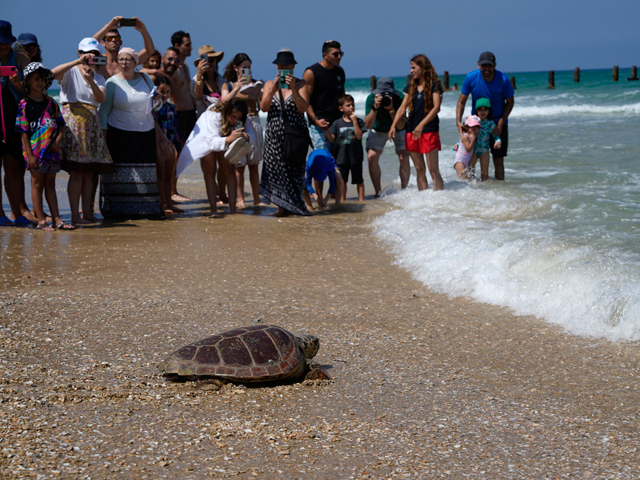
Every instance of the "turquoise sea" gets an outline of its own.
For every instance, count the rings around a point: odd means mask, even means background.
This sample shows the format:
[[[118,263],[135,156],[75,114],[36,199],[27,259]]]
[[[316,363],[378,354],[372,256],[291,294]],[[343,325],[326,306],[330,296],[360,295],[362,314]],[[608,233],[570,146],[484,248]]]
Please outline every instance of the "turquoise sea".
[[[506,182],[463,183],[456,180],[451,147],[458,139],[455,123],[455,106],[460,92],[445,92],[440,120],[443,149],[440,154],[440,169],[445,181],[445,192],[397,190],[397,159],[388,145],[385,151],[385,178],[396,178],[396,187],[383,199],[391,208],[375,222],[378,237],[397,255],[397,261],[415,277],[433,290],[510,308],[516,314],[536,316],[576,334],[618,340],[640,340],[640,122],[640,83],[627,80],[631,69],[620,69],[619,82],[612,82],[612,70],[581,71],[581,83],[573,83],[573,71],[555,72],[555,89],[548,90],[548,72],[507,74],[516,77],[515,107],[510,117],[510,147],[506,162]],[[346,88],[353,92],[362,115],[370,79],[349,80]],[[461,86],[464,76],[454,75],[449,82]],[[396,78],[397,88],[404,86],[405,78]]]
[[[612,82],[612,69],[581,71],[581,83],[573,83],[573,71],[555,72],[556,89],[548,90],[548,72],[506,73],[516,77],[515,107],[510,118],[510,148],[506,163],[506,182],[463,183],[456,180],[451,146],[459,139],[455,125],[455,106],[460,92],[445,92],[440,117],[443,149],[440,153],[440,169],[445,181],[445,192],[417,191],[413,176],[410,189],[399,191],[398,164],[392,146],[386,146],[381,162],[386,213],[374,221],[376,234],[404,268],[432,290],[472,298],[479,302],[505,306],[518,315],[533,315],[580,335],[631,341],[640,339],[640,136],[640,83],[627,81],[631,69],[620,69],[619,82]],[[345,89],[355,97],[357,114],[363,117],[365,100],[369,92],[370,78],[348,80]],[[203,186],[200,169],[192,165],[179,181]],[[66,215],[64,179],[60,178],[58,195]],[[464,75],[450,75],[450,84],[462,85]],[[394,78],[398,90],[404,88],[406,77]],[[6,195],[2,201],[8,211]]]

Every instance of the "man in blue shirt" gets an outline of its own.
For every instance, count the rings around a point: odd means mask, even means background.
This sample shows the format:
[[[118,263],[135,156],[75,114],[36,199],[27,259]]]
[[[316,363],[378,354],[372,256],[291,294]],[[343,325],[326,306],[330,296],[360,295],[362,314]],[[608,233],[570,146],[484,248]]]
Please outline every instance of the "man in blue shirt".
[[[495,179],[504,181],[504,159],[507,155],[508,143],[508,117],[514,107],[514,90],[507,76],[503,73],[495,69],[496,63],[494,54],[490,52],[485,52],[480,55],[478,62],[479,69],[468,74],[465,78],[457,105],[456,116],[458,129],[461,133],[463,115],[468,95],[472,94],[472,107],[471,114],[475,114],[475,104],[478,99],[484,97],[490,99],[492,119],[496,122],[496,127],[493,131],[493,135],[500,136],[502,142],[499,150],[491,149],[495,171]]]

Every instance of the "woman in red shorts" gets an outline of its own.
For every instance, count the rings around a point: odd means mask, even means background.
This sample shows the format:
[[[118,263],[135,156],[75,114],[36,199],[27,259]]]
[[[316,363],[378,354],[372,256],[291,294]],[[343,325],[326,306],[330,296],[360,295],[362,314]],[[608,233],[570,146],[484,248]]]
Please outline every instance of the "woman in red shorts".
[[[393,138],[396,132],[396,126],[403,120],[408,108],[409,114],[406,124],[405,148],[410,154],[416,170],[418,189],[423,190],[428,188],[426,173],[427,167],[432,178],[435,190],[442,190],[444,187],[438,164],[438,153],[441,148],[439,133],[439,119],[437,115],[440,109],[443,90],[435,69],[428,58],[422,54],[412,57],[410,64],[410,73],[412,78],[400,107],[397,112],[389,133],[389,139]]]

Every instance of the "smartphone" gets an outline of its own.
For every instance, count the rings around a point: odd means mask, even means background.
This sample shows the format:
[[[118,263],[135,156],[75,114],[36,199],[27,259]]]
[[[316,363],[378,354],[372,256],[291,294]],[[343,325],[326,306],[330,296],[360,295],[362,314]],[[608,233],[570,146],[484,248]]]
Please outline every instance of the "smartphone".
[[[289,87],[285,80],[286,76],[290,74],[293,74],[293,70],[279,70],[280,79],[279,80],[279,87],[282,89],[289,89]]]
[[[251,73],[251,69],[249,68],[241,68],[241,77],[243,78],[250,79]]]
[[[17,68],[14,66],[0,66],[0,76],[5,77],[9,77],[14,75],[17,74]]]
[[[207,62],[208,64],[209,59],[208,61],[208,56],[207,54],[204,54],[200,55],[200,61],[203,62]]]
[[[90,65],[106,66],[107,64],[107,58],[104,56],[93,56],[95,57],[90,57],[87,62],[89,66]]]
[[[235,121],[235,126],[234,130],[238,130],[243,129],[243,125],[241,121],[237,121],[236,123]]]
[[[120,27],[136,27],[137,25],[137,19],[133,18],[124,18],[120,20]]]

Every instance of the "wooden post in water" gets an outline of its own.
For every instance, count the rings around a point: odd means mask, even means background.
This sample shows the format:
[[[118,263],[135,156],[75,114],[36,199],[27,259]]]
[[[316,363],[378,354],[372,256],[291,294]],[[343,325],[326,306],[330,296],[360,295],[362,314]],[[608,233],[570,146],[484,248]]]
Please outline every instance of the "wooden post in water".
[[[555,87],[555,72],[550,70],[548,75],[549,77],[549,82],[548,89],[554,89]]]
[[[510,79],[510,81],[514,90],[516,89],[516,80],[515,76],[512,76]]]
[[[619,80],[619,66],[614,66],[613,71],[613,81],[616,82]]]
[[[639,79],[637,73],[637,68],[635,65],[631,67],[631,77],[628,77],[628,81],[638,81]]]
[[[443,74],[443,80],[442,80],[444,91],[448,91],[449,89],[449,73],[448,71],[444,71]]]
[[[579,83],[580,81],[580,69],[578,66],[574,71],[574,81],[575,83]]]
[[[374,75],[373,74],[370,78],[370,86],[371,90],[374,90],[376,88],[377,84],[376,76]]]

